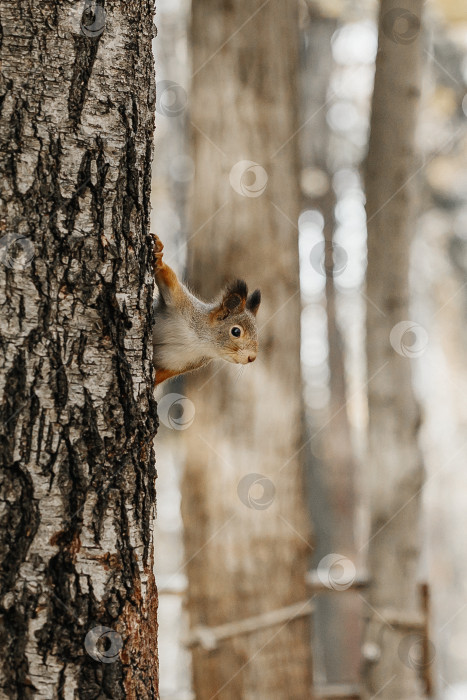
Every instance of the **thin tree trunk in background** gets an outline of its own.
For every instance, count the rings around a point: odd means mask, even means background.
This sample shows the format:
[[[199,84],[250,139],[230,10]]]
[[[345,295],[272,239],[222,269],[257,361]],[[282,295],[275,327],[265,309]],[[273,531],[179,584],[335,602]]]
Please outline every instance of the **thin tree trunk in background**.
[[[2,698],[157,698],[156,590],[154,581],[152,528],[155,508],[155,470],[152,443],[157,423],[152,391],[151,334],[152,281],[149,275],[148,208],[154,113],[152,38],[153,2],[131,0],[101,4],[40,2],[2,0],[1,162],[3,187],[0,250],[0,415],[2,515],[0,538],[2,623],[1,628],[0,694]]]
[[[298,162],[296,153],[298,20],[296,3],[260,2],[215,3],[202,0],[193,4],[192,31],[194,76],[191,107],[192,131],[196,168],[193,197],[193,235],[189,243],[189,281],[205,298],[213,297],[227,279],[244,278],[251,287],[261,286],[263,301],[259,311],[260,349],[257,361],[240,372],[238,367],[211,368],[188,377],[187,392],[197,409],[194,425],[186,431],[188,460],[182,495],[191,624],[213,626],[237,621],[307,600],[305,574],[311,552],[302,473],[302,411],[299,345],[300,335],[300,300],[296,220],[299,212]],[[311,697],[311,655],[309,610],[303,605],[304,617],[227,639],[213,652],[196,646],[193,655],[194,690],[198,700],[251,698],[257,700],[303,700]],[[243,160],[253,162],[241,166],[239,175],[232,167]]]
[[[330,84],[334,65],[332,54],[332,37],[338,25],[336,18],[325,14],[324,7],[308,3],[309,18],[303,29],[302,86],[303,122],[312,115],[300,135],[302,167],[320,171],[328,185],[325,193],[306,190],[305,207],[318,209],[324,217],[325,262],[323,266],[326,276],[325,298],[327,323],[330,402],[327,412],[320,412],[321,420],[311,419],[311,432],[316,435],[310,444],[314,456],[310,476],[311,485],[310,494],[311,509],[315,516],[314,525],[316,548],[314,555],[315,567],[328,553],[339,553],[356,563],[355,530],[355,464],[348,417],[346,409],[347,394],[345,377],[344,342],[338,325],[334,276],[333,249],[336,198],[332,183],[329,146],[331,131],[326,118]],[[360,657],[358,599],[352,594],[322,596],[318,599],[315,620],[315,634],[323,650],[324,670],[327,682],[357,681]]]
[[[383,0],[380,7],[379,38],[366,181],[368,228],[367,313],[367,347],[369,390],[369,453],[368,474],[371,498],[371,520],[368,559],[371,584],[368,597],[368,622],[365,648],[368,654],[365,677],[365,699],[377,694],[381,700],[412,699],[425,697],[417,674],[417,634],[419,630],[415,623],[422,614],[416,577],[420,545],[420,499],[424,472],[417,440],[420,418],[411,383],[411,358],[422,339],[399,323],[410,320],[409,303],[409,251],[413,220],[412,214],[417,166],[414,137],[421,78],[421,39],[420,22],[423,0],[406,1],[403,11],[397,1]]]
[[[434,58],[427,62],[424,79],[435,87],[423,104],[424,109],[429,105],[423,121],[429,120],[435,133],[447,134],[447,148],[441,148],[436,139],[424,137],[423,154],[428,166],[423,172],[424,184],[422,205],[423,225],[418,227],[412,260],[416,298],[429,339],[418,378],[423,387],[422,408],[424,421],[423,444],[427,475],[423,500],[425,512],[428,574],[430,580],[432,640],[436,647],[435,668],[437,684],[461,693],[466,669],[465,646],[452,643],[452,639],[461,639],[466,627],[467,615],[464,587],[458,583],[465,580],[467,571],[464,534],[467,530],[467,510],[465,506],[465,493],[467,446],[467,424],[465,418],[465,399],[467,387],[467,286],[467,244],[463,214],[467,205],[466,190],[457,188],[467,168],[467,154],[463,146],[467,137],[467,125],[462,105],[466,93],[462,75],[464,50],[454,37],[457,28],[446,22],[441,29],[437,17],[427,17],[428,30],[427,51]],[[467,20],[467,5],[459,0],[451,3],[439,2],[442,13],[456,13],[461,24]],[[452,109],[440,118],[438,109],[447,84],[452,102]],[[443,162],[442,177],[435,176]]]

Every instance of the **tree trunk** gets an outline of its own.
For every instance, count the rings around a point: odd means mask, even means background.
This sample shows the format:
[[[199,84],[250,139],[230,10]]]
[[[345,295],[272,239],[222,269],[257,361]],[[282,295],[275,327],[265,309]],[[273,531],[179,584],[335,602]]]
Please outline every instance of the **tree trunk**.
[[[404,4],[404,11],[392,0],[381,0],[378,49],[366,180],[368,229],[367,312],[367,350],[369,386],[369,478],[371,498],[371,520],[369,546],[369,572],[371,583],[368,600],[368,622],[365,649],[367,653],[365,698],[378,694],[379,700],[424,697],[418,677],[424,662],[418,658],[421,609],[417,581],[417,569],[420,544],[420,503],[424,472],[417,440],[420,418],[411,383],[411,358],[414,362],[424,344],[424,330],[415,323],[404,324],[410,319],[408,274],[414,187],[417,170],[414,139],[421,75],[421,41],[420,22],[423,0],[412,0]]]
[[[194,288],[207,298],[214,296],[228,279],[244,278],[250,286],[262,288],[263,300],[259,313],[260,347],[258,360],[247,368],[214,367],[190,376],[187,390],[196,407],[195,425],[186,432],[189,456],[182,494],[191,624],[213,626],[242,620],[296,603],[303,616],[225,639],[214,652],[196,646],[193,655],[194,689],[198,700],[246,698],[262,700],[310,698],[311,690],[310,624],[305,575],[311,550],[304,501],[302,465],[302,413],[299,344],[300,338],[300,300],[296,220],[299,212],[298,162],[296,151],[298,18],[296,3],[262,2],[215,3],[205,0],[193,4],[192,28],[194,77],[191,108],[196,169],[193,198],[193,235],[189,243],[189,278]]]
[[[150,245],[147,234],[154,105],[152,2],[145,2],[67,3],[0,0],[2,32],[1,124],[2,208],[0,250],[0,415],[2,515],[0,545],[1,569],[1,628],[0,694],[2,698],[157,698],[156,590],[154,581],[152,529],[155,505],[155,472],[152,442],[157,424],[152,390]]]
[[[357,564],[355,538],[355,466],[349,421],[347,411],[347,390],[345,377],[344,342],[337,318],[338,303],[336,286],[333,254],[336,198],[332,183],[332,143],[326,108],[334,65],[332,54],[332,37],[338,25],[335,15],[325,15],[327,9],[309,2],[308,7],[309,17],[303,29],[302,67],[302,87],[303,121],[305,125],[300,134],[300,148],[302,167],[319,171],[328,185],[325,192],[317,192],[305,187],[304,207],[320,210],[324,220],[324,273],[326,277],[325,300],[327,324],[329,379],[330,398],[327,411],[310,412],[312,460],[310,497],[316,543],[313,563],[317,568],[322,559],[331,553],[339,553]],[[329,683],[356,681],[359,673],[360,648],[359,601],[354,594],[323,595],[318,598],[314,620],[315,634],[323,651],[324,668],[319,669]],[[318,659],[315,655],[315,676],[318,676]]]

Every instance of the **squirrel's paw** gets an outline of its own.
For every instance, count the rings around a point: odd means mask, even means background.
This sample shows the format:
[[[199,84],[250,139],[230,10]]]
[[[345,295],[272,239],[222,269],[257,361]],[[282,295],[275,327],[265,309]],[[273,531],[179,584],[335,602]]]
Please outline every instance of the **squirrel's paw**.
[[[151,234],[154,241],[153,258],[154,267],[157,269],[161,264],[163,255],[163,248],[164,248],[163,244],[159,238],[156,234]]]

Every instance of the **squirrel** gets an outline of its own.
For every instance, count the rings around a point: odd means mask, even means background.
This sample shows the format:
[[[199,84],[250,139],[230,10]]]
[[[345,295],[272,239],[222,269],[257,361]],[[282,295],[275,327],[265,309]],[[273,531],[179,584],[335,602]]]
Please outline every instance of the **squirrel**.
[[[258,345],[256,316],[261,300],[260,289],[256,290],[249,295],[246,283],[240,279],[228,285],[215,301],[207,303],[197,298],[178,279],[175,273],[163,260],[163,245],[158,236],[153,234],[154,243],[153,262],[154,274],[159,293],[154,309],[153,348],[153,360],[156,371],[155,386],[172,377],[203,367],[213,359],[220,358],[233,363],[246,364],[256,360]]]

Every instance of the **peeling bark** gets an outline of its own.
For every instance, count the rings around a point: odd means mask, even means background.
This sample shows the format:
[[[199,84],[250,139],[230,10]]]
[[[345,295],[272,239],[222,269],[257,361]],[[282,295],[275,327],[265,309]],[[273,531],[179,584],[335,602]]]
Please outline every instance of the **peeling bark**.
[[[1,196],[0,241],[0,431],[1,492],[0,695],[6,698],[157,698],[156,590],[154,581],[152,528],[155,506],[155,463],[151,444],[158,424],[153,396],[150,332],[153,285],[150,270],[150,247],[147,234],[154,105],[152,2],[68,2],[0,0],[2,63],[0,83]],[[102,641],[93,647],[89,633],[97,627],[109,628],[106,648]]]

